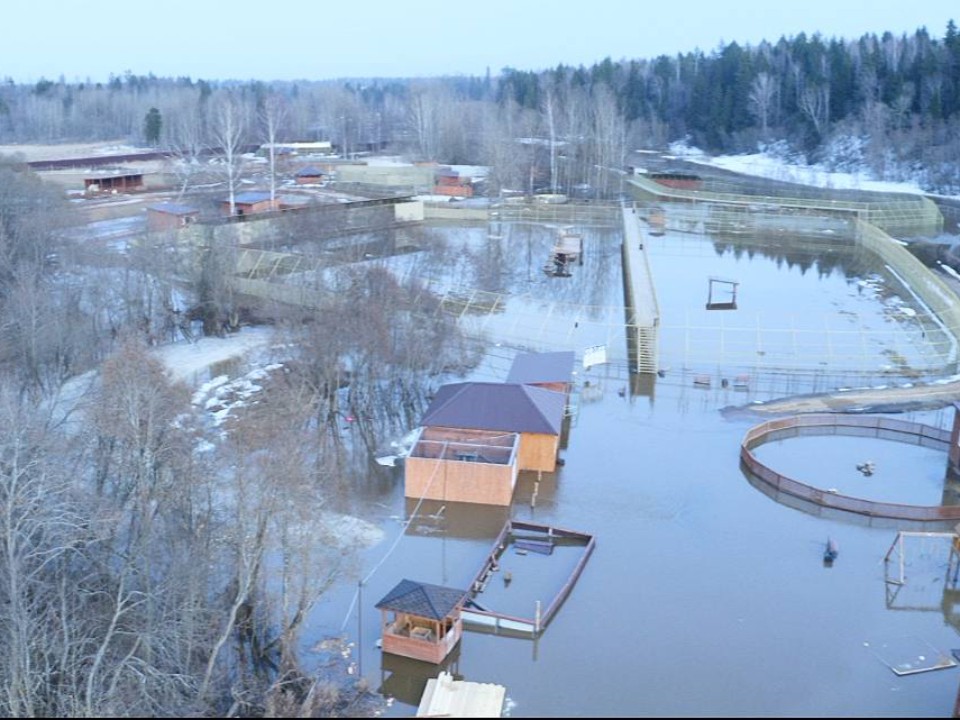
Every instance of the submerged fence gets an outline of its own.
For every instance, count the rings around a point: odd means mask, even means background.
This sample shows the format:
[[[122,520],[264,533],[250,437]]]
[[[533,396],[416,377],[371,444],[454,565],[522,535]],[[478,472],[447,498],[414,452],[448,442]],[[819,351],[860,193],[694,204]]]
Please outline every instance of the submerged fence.
[[[824,507],[871,517],[921,522],[960,520],[960,505],[919,506],[881,502],[848,496],[811,486],[777,472],[763,463],[754,455],[753,450],[767,442],[803,435],[843,435],[874,438],[917,445],[946,451],[950,441],[950,431],[921,424],[880,417],[837,415],[803,415],[768,421],[749,429],[741,444],[740,457],[745,469],[757,479],[776,491]]]
[[[634,175],[625,181],[639,199],[666,201],[709,203],[729,208],[731,225],[740,222],[751,213],[759,211],[766,213],[804,213],[825,216],[855,217],[872,224],[889,233],[927,235],[937,234],[943,231],[943,217],[935,203],[922,196],[896,195],[887,199],[879,198],[871,201],[840,199],[826,196],[814,197],[798,197],[786,195],[768,195],[719,191],[706,182],[697,187],[676,187],[663,184],[643,175]]]

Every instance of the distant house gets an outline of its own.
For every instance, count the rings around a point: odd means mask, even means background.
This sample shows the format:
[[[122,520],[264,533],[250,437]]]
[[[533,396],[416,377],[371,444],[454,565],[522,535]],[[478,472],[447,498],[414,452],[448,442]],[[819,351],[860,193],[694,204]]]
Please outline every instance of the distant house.
[[[271,200],[270,192],[258,191],[244,191],[236,194],[234,198],[235,211],[235,215],[240,216],[248,215],[271,211],[280,209],[280,205],[279,200],[275,199]],[[221,201],[221,212],[226,215],[230,215],[230,205],[229,198]]]
[[[521,353],[516,356],[506,379],[506,383],[518,383],[538,386],[546,389],[568,394],[572,388],[575,359],[575,353],[571,351],[560,351],[556,352],[530,353]]]
[[[566,402],[564,394],[536,386],[512,383],[467,382],[445,385],[441,387],[421,420],[421,429],[405,463],[405,496],[437,500],[502,505],[510,505],[518,471],[523,470],[550,472],[555,471]]]
[[[376,604],[376,608],[381,610],[382,622],[382,651],[435,664],[440,664],[454,648],[462,637],[463,627],[461,612],[468,593],[462,590],[416,582],[404,579]]]
[[[329,176],[328,172],[318,167],[312,165],[303,168],[295,174],[295,181],[299,184],[318,184],[327,180]]]
[[[697,190],[702,188],[702,178],[694,174],[674,172],[656,172],[647,174],[650,178],[659,184],[680,189],[686,189]]]
[[[473,190],[470,178],[464,177],[456,170],[447,166],[440,166],[435,172],[435,184],[433,190],[433,194],[454,196],[459,197],[473,197]]]
[[[144,181],[142,173],[129,173],[125,174],[117,174],[96,176],[84,178],[85,193],[98,193],[105,192],[110,193],[136,191],[144,189]]]
[[[165,202],[147,206],[147,223],[149,231],[160,231],[180,228],[196,221],[199,217],[200,213],[199,209],[172,202]]]

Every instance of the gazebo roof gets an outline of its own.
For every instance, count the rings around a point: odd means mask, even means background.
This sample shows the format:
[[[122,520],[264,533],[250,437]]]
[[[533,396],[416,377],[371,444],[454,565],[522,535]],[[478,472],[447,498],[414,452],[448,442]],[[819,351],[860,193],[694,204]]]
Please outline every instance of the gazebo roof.
[[[468,592],[463,590],[417,582],[404,579],[376,604],[376,608],[395,611],[437,620],[441,620],[448,616],[462,603]]]

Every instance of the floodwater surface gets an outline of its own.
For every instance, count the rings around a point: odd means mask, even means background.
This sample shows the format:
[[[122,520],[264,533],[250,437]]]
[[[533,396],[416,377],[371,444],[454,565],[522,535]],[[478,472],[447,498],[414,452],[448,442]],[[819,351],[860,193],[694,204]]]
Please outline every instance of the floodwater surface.
[[[426,504],[403,498],[402,466],[363,499],[362,513],[384,530],[385,540],[365,553],[361,574],[326,593],[308,625],[311,638],[344,634],[354,643],[359,673],[396,699],[388,716],[412,716],[424,684],[439,669],[385,655],[378,649],[380,614],[374,605],[403,578],[465,589],[480,568],[501,526],[510,517],[592,534],[598,542],[578,583],[554,619],[536,640],[467,631],[447,667],[465,680],[503,684],[511,716],[949,716],[960,676],[957,668],[899,677],[873,650],[906,637],[946,652],[960,644],[943,580],[948,551],[934,548],[907,584],[915,595],[907,608],[890,600],[883,559],[896,537],[896,526],[848,516],[826,518],[775,502],[748,482],[739,465],[739,446],[748,428],[763,419],[750,413],[751,405],[786,395],[834,389],[851,367],[846,359],[813,371],[806,361],[821,350],[797,354],[765,328],[795,329],[801,345],[819,333],[850,328],[862,337],[856,355],[867,359],[871,383],[884,379],[884,365],[921,364],[926,356],[915,314],[890,312],[892,296],[914,302],[888,279],[875,261],[852,248],[800,263],[765,252],[742,252],[704,236],[670,233],[651,242],[650,256],[665,325],[662,350],[665,372],[641,384],[624,369],[625,347],[610,347],[611,363],[577,370],[576,410],[558,472],[542,475],[534,498],[535,475],[522,473],[510,508]],[[582,350],[603,334],[566,338],[578,317],[563,308],[585,304],[622,308],[617,232],[587,232],[587,257],[571,278],[541,278],[551,232],[532,229],[529,261],[486,276],[506,301],[486,328],[490,353],[468,379],[503,380],[516,349],[515,327],[536,316],[563,326],[542,348]],[[894,501],[936,503],[946,459],[932,450],[851,438],[807,438],[761,447],[768,462],[811,483]],[[737,278],[741,309],[724,313],[724,326],[761,327],[762,348],[780,356],[774,366],[740,353],[735,359],[691,349],[700,327],[720,319],[703,311],[709,275]],[[528,583],[528,563],[515,566],[511,586],[496,586],[505,601],[515,594],[518,608],[553,596],[555,580],[544,584],[541,597]],[[947,428],[953,422],[953,409],[897,417]],[[872,478],[856,477],[855,465],[870,458],[878,468]],[[822,560],[828,537],[839,546],[839,556],[830,568]],[[460,235],[465,251],[486,244],[484,236]],[[693,385],[693,372],[709,372],[717,380],[707,387]],[[740,373],[751,375],[745,389],[718,381]],[[520,239],[525,259],[528,228],[512,228]],[[802,358],[799,372],[789,371],[793,357]]]

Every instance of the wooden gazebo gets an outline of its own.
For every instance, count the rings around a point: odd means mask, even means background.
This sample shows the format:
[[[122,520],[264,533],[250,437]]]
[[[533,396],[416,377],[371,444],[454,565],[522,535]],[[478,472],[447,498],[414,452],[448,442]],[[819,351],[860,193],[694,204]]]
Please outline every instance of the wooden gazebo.
[[[463,631],[461,612],[467,596],[466,590],[456,589],[416,582],[404,579],[375,606],[382,612],[382,651],[439,665],[459,642]]]

